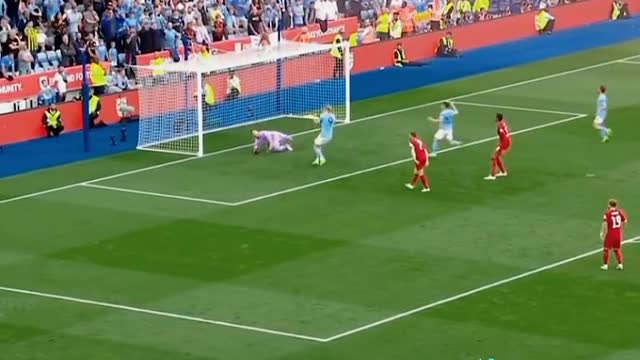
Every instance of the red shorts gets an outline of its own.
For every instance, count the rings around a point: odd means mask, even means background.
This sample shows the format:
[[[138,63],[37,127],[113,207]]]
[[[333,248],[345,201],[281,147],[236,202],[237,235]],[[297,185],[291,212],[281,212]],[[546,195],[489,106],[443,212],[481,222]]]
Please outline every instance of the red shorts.
[[[420,159],[415,162],[414,161],[415,166],[415,170],[418,171],[424,170],[425,166],[426,168],[427,161],[426,159],[422,160],[421,161]]]
[[[621,237],[616,236],[610,237],[606,236],[604,242],[604,248],[609,249],[620,249],[621,247],[622,241]]]
[[[501,156],[508,152],[510,148],[510,144],[506,144],[508,145],[498,145],[495,150],[494,156],[497,157]]]

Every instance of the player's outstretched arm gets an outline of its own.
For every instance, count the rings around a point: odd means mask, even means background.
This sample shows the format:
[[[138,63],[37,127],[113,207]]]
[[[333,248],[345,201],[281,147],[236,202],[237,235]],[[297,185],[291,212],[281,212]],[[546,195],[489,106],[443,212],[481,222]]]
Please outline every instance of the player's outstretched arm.
[[[428,118],[429,120],[433,122],[439,123],[440,121],[440,119],[439,118],[429,117]]]
[[[454,114],[457,115],[459,112],[457,108],[453,102],[450,103]]]

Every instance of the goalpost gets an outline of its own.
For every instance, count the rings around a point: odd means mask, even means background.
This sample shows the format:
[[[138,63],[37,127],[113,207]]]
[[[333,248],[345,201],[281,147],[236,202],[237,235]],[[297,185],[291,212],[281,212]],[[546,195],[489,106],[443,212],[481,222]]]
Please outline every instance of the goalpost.
[[[350,72],[352,62],[348,43],[343,45],[343,66],[330,54],[331,45],[283,41],[264,49],[250,49],[207,56],[195,55],[187,61],[174,62],[170,59],[159,66],[135,66],[136,75],[141,85],[139,92],[139,117],[138,149],[197,156],[206,154],[207,138],[205,134],[235,127],[277,119],[298,119],[302,121],[317,117],[326,106],[332,106],[339,121],[350,122]],[[238,78],[240,85],[240,94],[228,93],[228,82],[232,75]]]

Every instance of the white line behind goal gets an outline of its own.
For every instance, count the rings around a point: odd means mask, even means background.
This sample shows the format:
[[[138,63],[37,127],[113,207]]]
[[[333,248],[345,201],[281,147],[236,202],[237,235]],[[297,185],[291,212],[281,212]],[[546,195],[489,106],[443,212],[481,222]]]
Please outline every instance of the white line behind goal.
[[[318,115],[325,106],[332,106],[339,121],[350,122],[350,50],[348,44],[344,43],[338,58],[330,45],[301,43],[284,41],[265,49],[250,49],[240,52],[196,56],[187,61],[177,62],[165,61],[159,65],[134,67],[138,80],[142,85],[139,91],[140,122],[139,126],[138,149],[198,156],[202,156],[206,151],[205,134],[229,128],[284,118],[309,118]]]

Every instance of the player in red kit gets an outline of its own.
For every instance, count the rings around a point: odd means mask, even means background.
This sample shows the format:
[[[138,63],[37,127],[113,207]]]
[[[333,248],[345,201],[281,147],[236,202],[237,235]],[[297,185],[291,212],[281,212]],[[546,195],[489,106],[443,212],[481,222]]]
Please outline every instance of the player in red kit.
[[[627,217],[623,210],[619,209],[617,206],[617,202],[614,198],[608,201],[608,208],[603,217],[603,221],[601,229],[600,236],[603,241],[603,264],[601,268],[603,270],[608,270],[609,253],[612,249],[618,262],[617,268],[619,270],[623,270],[623,259],[621,250],[622,240],[622,228],[627,222]]]
[[[494,180],[498,177],[507,176],[507,172],[502,159],[502,156],[508,152],[511,146],[511,140],[508,128],[506,122],[505,122],[501,113],[497,113],[496,117],[498,140],[498,144],[493,155],[490,175],[484,178],[486,180]],[[499,168],[499,172],[495,171]]]
[[[413,190],[419,178],[423,186],[422,192],[429,192],[430,190],[427,178],[424,172],[424,168],[428,166],[428,152],[422,141],[415,132],[411,132],[410,135],[409,142],[414,163],[415,166],[414,171],[414,175],[410,183],[406,184],[406,187]]]

